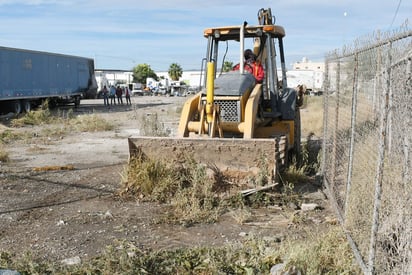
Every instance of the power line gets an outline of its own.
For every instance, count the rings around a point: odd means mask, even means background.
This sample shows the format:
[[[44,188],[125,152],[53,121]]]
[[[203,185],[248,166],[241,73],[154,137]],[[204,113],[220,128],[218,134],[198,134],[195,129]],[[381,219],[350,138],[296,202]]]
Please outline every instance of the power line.
[[[401,4],[402,0],[399,0],[399,1],[395,14],[393,18],[390,26],[389,29],[391,29],[396,18]]]

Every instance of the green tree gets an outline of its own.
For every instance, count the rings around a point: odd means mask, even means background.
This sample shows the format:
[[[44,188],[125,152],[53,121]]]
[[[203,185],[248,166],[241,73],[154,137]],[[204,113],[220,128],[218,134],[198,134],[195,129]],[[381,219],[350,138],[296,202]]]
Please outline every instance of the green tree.
[[[233,66],[233,62],[227,61],[225,61],[223,65],[223,72],[228,72],[232,70]]]
[[[154,71],[152,70],[148,64],[144,63],[145,64],[140,64],[133,68],[133,81],[138,83],[142,83],[145,84],[148,77],[150,77],[158,81],[158,77]]]
[[[176,63],[172,63],[169,68],[168,73],[169,77],[174,81],[180,80],[179,79],[182,75],[183,71],[180,65]]]

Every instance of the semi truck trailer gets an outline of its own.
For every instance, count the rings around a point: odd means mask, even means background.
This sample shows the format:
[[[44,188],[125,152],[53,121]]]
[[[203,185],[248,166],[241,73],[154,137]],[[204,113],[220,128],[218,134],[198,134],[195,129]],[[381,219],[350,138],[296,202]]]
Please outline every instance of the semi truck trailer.
[[[94,97],[97,91],[97,85],[94,73],[94,60],[90,58],[62,54],[29,50],[4,47],[0,47],[0,113],[13,112],[18,114],[24,111],[28,112],[34,107],[40,105],[44,100],[49,100],[49,104],[55,105],[70,104],[79,105],[81,98]]]

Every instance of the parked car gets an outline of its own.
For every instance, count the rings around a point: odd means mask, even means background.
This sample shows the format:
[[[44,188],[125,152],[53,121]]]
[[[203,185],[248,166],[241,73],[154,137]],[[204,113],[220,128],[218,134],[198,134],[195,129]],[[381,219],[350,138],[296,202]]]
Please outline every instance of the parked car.
[[[132,83],[130,86],[130,91],[132,96],[140,96],[144,95],[143,89],[143,85],[140,83]]]
[[[142,96],[144,95],[144,91],[140,88],[136,88],[138,89],[134,89],[131,91],[131,95],[134,96]]]

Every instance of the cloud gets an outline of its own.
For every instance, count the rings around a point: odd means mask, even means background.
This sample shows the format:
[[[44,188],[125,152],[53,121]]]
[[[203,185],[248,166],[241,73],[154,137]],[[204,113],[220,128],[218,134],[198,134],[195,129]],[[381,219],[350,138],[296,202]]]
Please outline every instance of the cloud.
[[[267,0],[248,1],[238,0],[214,0],[204,1],[182,0],[154,0],[146,1],[124,0],[91,0],[87,1],[73,0],[0,0],[0,9],[2,41],[3,46],[8,46],[89,56],[96,56],[96,62],[99,67],[128,68],[137,62],[152,64],[152,68],[166,69],[171,62],[175,62],[188,69],[198,68],[206,50],[206,41],[203,37],[203,29],[213,26],[237,25],[246,20],[250,24],[257,24],[257,13],[259,9],[271,7],[277,23],[285,27],[286,33],[285,44],[288,63],[299,60],[304,56],[321,61],[325,53],[342,46],[343,42],[351,41],[359,37],[377,30],[385,30],[391,25],[398,2],[387,1],[377,4],[371,0],[360,1],[350,0],[341,1],[325,0],[280,0],[275,2]],[[412,3],[403,1],[393,26],[401,25],[406,19],[411,17]]]
[[[62,1],[56,0],[0,0],[0,6],[15,5],[35,6],[48,5],[67,5],[65,4],[70,3],[73,1],[67,0],[60,0]]]

